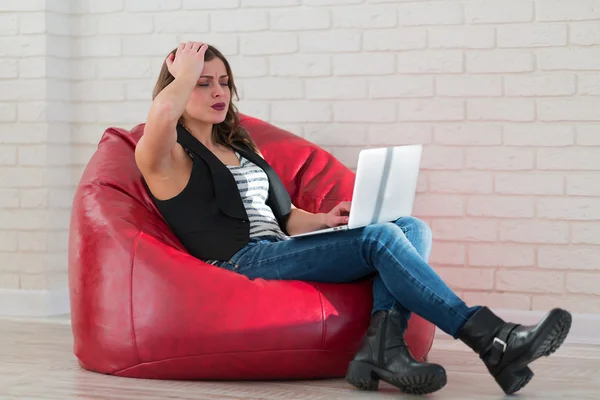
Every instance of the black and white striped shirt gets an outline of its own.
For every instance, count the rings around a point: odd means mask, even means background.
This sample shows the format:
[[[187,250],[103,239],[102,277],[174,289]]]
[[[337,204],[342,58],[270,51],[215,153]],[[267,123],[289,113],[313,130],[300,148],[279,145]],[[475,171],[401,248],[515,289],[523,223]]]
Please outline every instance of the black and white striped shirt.
[[[286,241],[289,237],[281,229],[272,210],[266,203],[268,197],[269,183],[266,173],[260,167],[243,157],[236,151],[236,155],[240,160],[240,166],[227,166],[231,172],[235,180],[248,216],[250,224],[250,238],[269,236],[275,236]]]

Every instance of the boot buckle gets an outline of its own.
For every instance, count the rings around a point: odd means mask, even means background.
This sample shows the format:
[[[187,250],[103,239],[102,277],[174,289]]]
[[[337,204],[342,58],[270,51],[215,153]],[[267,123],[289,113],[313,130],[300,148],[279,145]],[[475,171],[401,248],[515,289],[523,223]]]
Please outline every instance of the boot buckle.
[[[495,337],[493,341],[493,345],[496,345],[494,344],[499,343],[502,347],[502,352],[503,354],[506,350],[507,346],[506,342],[502,340],[497,337]]]

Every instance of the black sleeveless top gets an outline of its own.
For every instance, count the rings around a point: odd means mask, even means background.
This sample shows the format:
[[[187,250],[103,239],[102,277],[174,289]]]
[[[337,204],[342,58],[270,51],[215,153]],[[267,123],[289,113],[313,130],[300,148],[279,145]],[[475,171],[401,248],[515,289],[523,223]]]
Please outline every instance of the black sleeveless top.
[[[191,175],[187,185],[179,194],[169,200],[160,200],[153,196],[145,181],[144,184],[154,203],[169,226],[193,257],[205,260],[228,260],[249,242],[250,234],[250,223],[235,180],[227,167],[209,150],[180,124],[177,127],[177,140],[192,156],[193,163]],[[270,165],[247,145],[237,145],[235,149],[243,156],[264,170],[269,180],[269,188],[267,204],[272,210],[283,232],[287,234],[285,227],[291,210],[291,199],[282,182]]]

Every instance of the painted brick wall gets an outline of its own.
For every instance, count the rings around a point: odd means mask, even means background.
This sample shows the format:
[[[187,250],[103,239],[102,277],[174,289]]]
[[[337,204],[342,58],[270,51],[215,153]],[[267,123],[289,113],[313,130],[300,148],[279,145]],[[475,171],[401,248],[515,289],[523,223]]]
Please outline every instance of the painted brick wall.
[[[39,225],[38,211],[68,207],[68,195],[106,126],[130,127],[145,119],[155,78],[166,54],[182,40],[201,40],[215,45],[230,58],[242,95],[240,110],[288,129],[326,148],[352,168],[361,148],[414,143],[426,144],[415,214],[431,224],[435,240],[432,262],[441,275],[471,303],[485,303],[494,307],[541,311],[558,304],[579,312],[600,313],[600,9],[600,0],[449,0],[443,1],[349,0],[79,0],[66,10],[53,2],[13,0],[0,13],[0,258],[0,287],[31,289],[43,284],[36,266],[40,256],[53,259],[48,276],[64,280],[65,219],[62,213],[51,227]],[[47,182],[42,186],[40,173],[72,171],[72,180]],[[60,131],[70,121],[70,148],[53,142],[50,133]],[[40,164],[39,154],[69,154]],[[57,107],[58,122],[46,110]]]

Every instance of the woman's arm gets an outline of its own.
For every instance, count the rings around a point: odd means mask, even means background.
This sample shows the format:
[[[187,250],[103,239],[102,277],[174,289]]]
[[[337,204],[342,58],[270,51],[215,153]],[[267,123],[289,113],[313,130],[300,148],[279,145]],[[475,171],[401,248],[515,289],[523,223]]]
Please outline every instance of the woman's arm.
[[[321,213],[314,214],[292,206],[292,209],[287,221],[286,229],[289,235],[293,235],[305,233],[327,228],[327,214]]]

